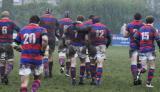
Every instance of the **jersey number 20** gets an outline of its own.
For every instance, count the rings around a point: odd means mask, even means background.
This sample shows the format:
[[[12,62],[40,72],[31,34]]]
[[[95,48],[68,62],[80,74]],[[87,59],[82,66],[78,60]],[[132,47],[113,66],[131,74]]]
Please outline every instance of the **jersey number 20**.
[[[35,33],[30,33],[32,34],[25,33],[24,36],[24,44],[35,44],[36,42],[36,37]]]

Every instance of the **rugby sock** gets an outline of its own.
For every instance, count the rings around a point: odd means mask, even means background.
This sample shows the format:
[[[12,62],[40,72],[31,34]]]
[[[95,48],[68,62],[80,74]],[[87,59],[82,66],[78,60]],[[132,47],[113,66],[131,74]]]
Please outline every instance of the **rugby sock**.
[[[90,66],[91,76],[93,80],[95,79],[96,75],[96,65],[95,64],[91,64]]]
[[[47,77],[49,76],[49,64],[50,63],[46,62],[44,64],[44,76]]]
[[[59,64],[62,66],[60,67],[64,67],[65,59],[63,58],[59,58]]]
[[[8,75],[13,69],[13,64],[7,64],[7,69],[6,74]]]
[[[27,92],[27,87],[21,87],[20,92]]]
[[[71,67],[71,78],[74,79],[76,78],[76,68],[75,67]]]
[[[84,75],[85,71],[85,67],[86,66],[82,65],[80,67],[80,81],[83,82]]]
[[[53,62],[49,62],[49,77],[52,77],[52,74]]]
[[[71,63],[72,62],[66,62],[66,74],[69,74]]]
[[[5,67],[4,66],[0,66],[0,73],[1,77],[4,77],[5,73]]]
[[[131,65],[131,69],[132,75],[135,81],[136,78],[137,80],[137,76],[138,70],[137,69],[137,65]]]
[[[86,62],[86,72],[88,78],[90,75],[90,62]]]
[[[153,77],[154,77],[154,73],[155,69],[149,69],[148,74],[148,76],[147,81],[150,82],[151,82]]]
[[[31,92],[37,92],[38,88],[39,88],[41,83],[40,80],[34,80],[34,83],[33,81]]]
[[[103,70],[102,67],[98,67],[96,73],[96,80],[100,82],[102,75]]]

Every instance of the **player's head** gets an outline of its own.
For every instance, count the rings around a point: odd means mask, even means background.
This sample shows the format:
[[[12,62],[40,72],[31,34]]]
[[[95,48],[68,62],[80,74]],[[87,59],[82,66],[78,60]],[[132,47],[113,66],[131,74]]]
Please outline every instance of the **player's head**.
[[[154,21],[154,17],[152,16],[147,16],[146,19],[146,23],[148,24],[152,24]]]
[[[52,10],[48,8],[47,8],[45,12],[45,14],[51,14],[52,12]]]
[[[1,14],[2,17],[9,17],[10,15],[9,11],[3,11]]]
[[[77,21],[79,21],[83,22],[85,18],[84,17],[83,15],[78,15],[77,17]]]
[[[96,15],[89,15],[88,19],[93,19],[95,16]]]
[[[93,24],[101,22],[100,21],[100,17],[99,16],[95,16],[94,18],[93,16],[92,22],[93,20]]]
[[[134,18],[136,20],[141,20],[142,17],[140,13],[135,13]]]
[[[40,18],[36,15],[34,15],[30,17],[29,23],[34,23],[38,24],[40,20]]]
[[[64,18],[70,18],[70,12],[69,11],[65,11],[64,14]]]

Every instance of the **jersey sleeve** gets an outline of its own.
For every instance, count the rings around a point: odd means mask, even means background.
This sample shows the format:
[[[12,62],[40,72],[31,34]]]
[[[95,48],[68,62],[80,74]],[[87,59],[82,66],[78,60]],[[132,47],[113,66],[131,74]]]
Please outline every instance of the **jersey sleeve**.
[[[18,33],[16,39],[14,41],[18,44],[22,43],[21,42],[21,35],[22,34]]]

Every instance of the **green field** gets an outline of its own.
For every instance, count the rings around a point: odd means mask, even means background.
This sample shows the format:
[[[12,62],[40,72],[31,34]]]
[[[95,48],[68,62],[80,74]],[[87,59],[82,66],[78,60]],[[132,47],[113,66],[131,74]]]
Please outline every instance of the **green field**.
[[[41,89],[40,87],[39,92],[159,92],[160,90],[160,83],[159,79],[160,67],[159,59],[157,57],[157,63],[155,77],[153,80],[154,88],[146,88],[145,85],[146,76],[147,72],[142,78],[143,78],[143,84],[139,86],[133,86],[132,83],[132,79],[130,71],[130,62],[128,58],[128,48],[126,47],[109,47],[109,49],[107,51],[107,55],[108,59],[106,61],[104,65],[104,69],[103,80],[102,85],[97,87],[98,86],[92,86],[88,83],[90,83],[89,79],[85,80],[85,85],[81,86],[77,85],[78,86],[72,86],[70,82],[70,79],[59,73],[59,66],[57,58],[57,53],[55,52],[54,56],[55,60],[54,65],[54,71],[53,69],[54,75],[52,79],[43,79],[42,82]],[[10,83],[8,86],[4,85],[0,85],[0,92],[19,92],[20,82],[20,78],[18,74],[18,64],[19,56],[16,52],[16,59],[15,57],[16,62],[15,65],[14,70],[9,77],[10,77]],[[78,71],[77,73],[77,80],[78,78]]]

